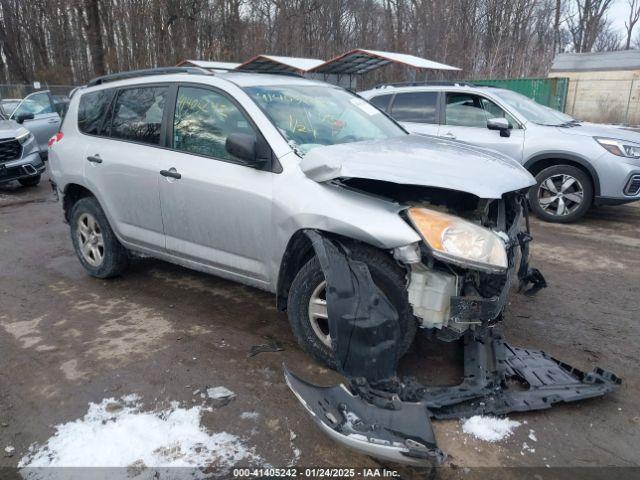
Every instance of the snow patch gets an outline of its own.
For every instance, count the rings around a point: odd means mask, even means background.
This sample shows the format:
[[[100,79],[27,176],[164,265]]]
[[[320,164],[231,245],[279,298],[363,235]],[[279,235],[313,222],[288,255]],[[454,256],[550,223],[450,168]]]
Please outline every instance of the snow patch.
[[[294,441],[297,437],[297,436],[293,430],[290,430],[289,441],[290,439],[290,446],[292,450],[292,457],[286,466],[291,467],[296,466],[300,458],[301,454],[301,450],[295,446]]]
[[[514,429],[520,426],[521,422],[509,420],[508,418],[501,418],[476,415],[464,421],[462,425],[462,429],[464,433],[471,435],[481,440],[489,442],[497,442],[503,440],[511,435]]]
[[[235,397],[235,393],[223,386],[219,386],[215,387],[209,388],[206,391],[209,398],[214,399],[222,399],[231,398]]]
[[[242,419],[255,420],[259,418],[259,412],[253,411],[244,411],[246,412],[242,412],[240,416]]]
[[[533,453],[535,453],[535,448],[530,447],[525,441],[522,446],[522,448],[520,452],[520,455],[524,456],[526,452]]]
[[[141,411],[142,405],[138,396],[129,395],[119,399],[109,398],[98,404],[90,402],[87,414],[83,418],[55,426],[55,433],[44,445],[33,444],[26,455],[20,460],[18,467],[133,467],[142,469],[156,467],[206,467],[221,471],[237,465],[265,465],[264,461],[255,453],[254,449],[244,445],[240,438],[227,432],[209,433],[200,424],[203,407],[180,408],[178,402],[173,402],[170,408],[156,411]]]

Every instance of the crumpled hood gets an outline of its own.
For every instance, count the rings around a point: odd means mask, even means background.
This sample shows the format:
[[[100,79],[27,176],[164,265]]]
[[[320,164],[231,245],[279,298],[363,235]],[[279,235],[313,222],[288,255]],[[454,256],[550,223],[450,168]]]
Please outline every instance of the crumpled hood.
[[[318,147],[308,152],[300,163],[300,167],[307,177],[320,183],[338,178],[359,178],[386,181],[395,183],[435,187],[467,192],[482,198],[499,198],[505,193],[529,187],[535,184],[535,180],[527,170],[514,160],[497,152],[463,143],[425,135],[408,135],[391,139],[358,142]]]
[[[16,134],[21,128],[19,124],[12,120],[0,120],[0,139],[4,139],[15,138]]]
[[[578,126],[566,127],[557,127],[557,130],[563,133],[571,135],[578,135],[592,137],[603,137],[640,143],[640,133],[620,126],[599,124],[584,122]]]

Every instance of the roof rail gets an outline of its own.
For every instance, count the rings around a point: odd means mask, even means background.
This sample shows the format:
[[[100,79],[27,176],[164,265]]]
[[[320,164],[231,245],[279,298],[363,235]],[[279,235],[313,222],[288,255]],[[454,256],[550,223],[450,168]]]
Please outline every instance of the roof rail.
[[[446,81],[435,80],[431,81],[405,82],[390,83],[380,84],[373,88],[396,87],[419,86],[477,86],[472,83],[462,81],[458,82],[454,81]]]
[[[89,87],[99,85],[110,82],[137,77],[170,74],[182,73],[208,75],[212,75],[213,73],[198,67],[164,67],[160,68],[144,69],[117,73],[97,77],[89,81],[87,85]]]

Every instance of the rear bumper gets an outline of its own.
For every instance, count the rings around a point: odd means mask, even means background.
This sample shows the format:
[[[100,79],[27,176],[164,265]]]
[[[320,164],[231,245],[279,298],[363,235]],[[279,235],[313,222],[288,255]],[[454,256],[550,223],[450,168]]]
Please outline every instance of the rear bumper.
[[[42,174],[46,168],[44,163],[38,152],[36,152],[21,159],[0,164],[0,183],[32,177]]]

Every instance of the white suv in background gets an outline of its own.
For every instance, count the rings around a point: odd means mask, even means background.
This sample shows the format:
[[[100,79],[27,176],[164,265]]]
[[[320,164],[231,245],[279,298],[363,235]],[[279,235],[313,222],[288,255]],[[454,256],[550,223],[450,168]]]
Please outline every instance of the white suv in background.
[[[536,177],[537,185],[530,190],[529,199],[532,210],[543,220],[567,223],[581,218],[592,205],[614,205],[640,200],[640,134],[627,129],[580,122],[565,114],[537,103],[518,93],[503,89],[452,83],[404,84],[385,85],[359,94],[400,122],[411,132],[467,142],[499,151],[511,157],[523,165]]]

